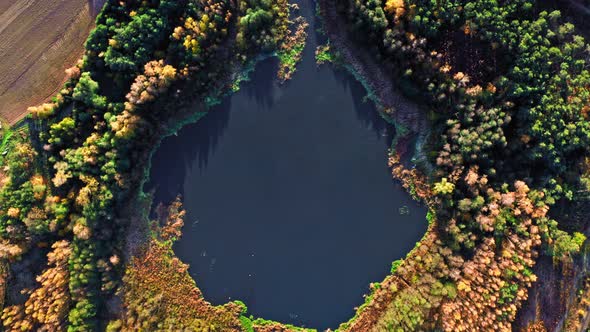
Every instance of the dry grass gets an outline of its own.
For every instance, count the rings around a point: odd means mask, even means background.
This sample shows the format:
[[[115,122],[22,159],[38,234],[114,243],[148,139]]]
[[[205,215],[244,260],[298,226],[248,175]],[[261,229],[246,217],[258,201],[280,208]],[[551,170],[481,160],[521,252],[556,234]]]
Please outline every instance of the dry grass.
[[[50,99],[61,87],[65,80],[64,70],[76,63],[83,53],[83,45],[94,22],[92,14],[96,12],[92,7],[96,1],[74,0],[0,0],[0,74],[0,117],[12,125],[27,115],[27,107],[42,103]]]

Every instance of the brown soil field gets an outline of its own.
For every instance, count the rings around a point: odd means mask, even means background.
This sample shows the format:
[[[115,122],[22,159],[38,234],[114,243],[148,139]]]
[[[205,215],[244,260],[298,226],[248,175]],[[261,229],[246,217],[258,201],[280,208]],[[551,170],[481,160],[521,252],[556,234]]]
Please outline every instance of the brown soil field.
[[[94,24],[94,14],[99,11],[99,6],[105,1],[93,0],[0,0],[0,119],[13,125],[27,115],[27,108],[48,101],[61,87],[65,81],[65,69],[74,65],[83,53],[85,41]]]

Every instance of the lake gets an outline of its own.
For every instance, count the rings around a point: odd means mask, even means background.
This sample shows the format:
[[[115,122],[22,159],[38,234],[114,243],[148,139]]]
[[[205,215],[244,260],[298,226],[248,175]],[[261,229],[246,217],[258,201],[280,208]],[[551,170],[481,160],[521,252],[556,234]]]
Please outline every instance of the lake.
[[[366,91],[351,75],[330,65],[316,67],[314,56],[319,37],[315,34],[314,7],[311,2],[301,3],[301,12],[310,22],[308,44],[304,52],[304,58],[292,80],[282,86],[276,82],[276,59],[262,60],[239,92],[227,98],[196,124],[187,125],[174,136],[166,138],[153,156],[150,180],[145,189],[155,189],[155,202],[169,202],[181,193],[187,213],[182,237],[174,248],[179,258],[190,265],[189,270],[208,301],[218,305],[233,300],[243,300],[253,316],[319,329],[334,328],[354,315],[354,308],[362,303],[370,282],[380,281],[388,274],[393,261],[404,257],[426,231],[426,208],[413,201],[400,185],[393,180],[387,165],[387,151],[395,130],[379,117],[373,104],[365,99]]]

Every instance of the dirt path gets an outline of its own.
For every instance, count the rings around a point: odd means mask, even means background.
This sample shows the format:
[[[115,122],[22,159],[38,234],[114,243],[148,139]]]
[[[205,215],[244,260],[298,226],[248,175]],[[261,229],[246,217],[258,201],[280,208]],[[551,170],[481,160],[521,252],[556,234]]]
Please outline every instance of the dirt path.
[[[47,101],[60,89],[65,80],[64,70],[76,63],[83,53],[84,42],[93,26],[94,16],[105,0],[0,0],[0,60],[0,108],[0,117],[12,125],[27,115],[27,108]]]

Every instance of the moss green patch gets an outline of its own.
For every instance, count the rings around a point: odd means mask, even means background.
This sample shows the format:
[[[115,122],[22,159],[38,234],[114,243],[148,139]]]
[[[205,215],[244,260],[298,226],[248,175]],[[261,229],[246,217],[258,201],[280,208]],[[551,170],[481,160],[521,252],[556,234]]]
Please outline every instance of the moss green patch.
[[[319,45],[316,50],[315,56],[316,62],[319,66],[320,65],[327,63],[335,63],[337,59],[337,55],[336,54],[332,52],[331,47],[329,42],[325,45]]]

